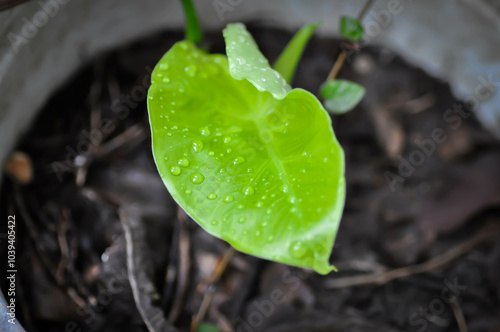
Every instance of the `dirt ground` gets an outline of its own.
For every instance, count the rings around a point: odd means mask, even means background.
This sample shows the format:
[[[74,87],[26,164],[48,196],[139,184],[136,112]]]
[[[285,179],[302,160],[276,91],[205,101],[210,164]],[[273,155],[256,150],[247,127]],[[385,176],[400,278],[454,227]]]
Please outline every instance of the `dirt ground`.
[[[388,50],[363,46],[350,57],[340,76],[362,84],[368,91],[363,103],[350,113],[332,118],[335,132],[346,153],[347,200],[331,261],[340,271],[326,276],[232,252],[227,244],[208,235],[176,206],[159,177],[151,153],[149,127],[145,100],[151,69],[175,41],[182,39],[182,33],[163,33],[95,58],[51,98],[17,148],[21,162],[28,157],[32,165],[22,162],[15,167],[33,177],[27,185],[5,175],[1,191],[2,215],[17,215],[18,316],[27,331],[107,331],[147,331],[147,326],[158,331],[189,331],[192,320],[207,322],[225,331],[316,332],[433,331],[500,331],[500,143],[479,125],[465,106],[454,99],[448,86],[411,66]],[[339,48],[339,41],[314,38],[308,46],[293,85],[316,92],[329,72]],[[250,29],[265,55],[274,60],[292,35],[283,31],[254,27]],[[211,52],[224,52],[221,33],[209,34],[205,45]],[[2,244],[1,262],[7,261]],[[207,324],[199,331],[212,331]]]

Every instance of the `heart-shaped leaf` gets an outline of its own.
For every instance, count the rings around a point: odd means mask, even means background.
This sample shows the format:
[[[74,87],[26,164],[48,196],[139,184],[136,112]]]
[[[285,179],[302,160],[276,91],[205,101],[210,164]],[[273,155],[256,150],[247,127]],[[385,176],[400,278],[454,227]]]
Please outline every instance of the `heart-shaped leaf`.
[[[197,49],[192,43],[183,41],[176,44],[167,52],[154,69],[148,100],[154,157],[161,176],[170,193],[182,208],[208,232],[227,241],[236,249],[252,255],[296,266],[311,268],[322,274],[330,272],[333,268],[328,261],[341,216],[345,193],[343,152],[333,134],[329,116],[315,97],[305,90],[295,89],[278,99],[266,91],[260,91],[246,79],[237,80],[230,75],[228,62],[223,55],[209,55]],[[266,86],[266,90],[273,90],[272,86]]]

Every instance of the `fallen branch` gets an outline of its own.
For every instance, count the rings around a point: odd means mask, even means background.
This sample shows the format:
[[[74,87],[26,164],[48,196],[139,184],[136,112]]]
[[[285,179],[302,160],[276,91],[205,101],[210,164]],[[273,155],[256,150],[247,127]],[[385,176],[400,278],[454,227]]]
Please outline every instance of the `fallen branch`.
[[[337,289],[356,286],[377,285],[383,285],[395,279],[403,278],[411,275],[429,272],[438,268],[448,263],[481,244],[489,240],[497,238],[500,233],[500,228],[496,225],[488,225],[477,234],[470,239],[443,253],[423,263],[404,267],[383,272],[353,276],[349,277],[335,278],[330,279],[325,282],[326,289]]]

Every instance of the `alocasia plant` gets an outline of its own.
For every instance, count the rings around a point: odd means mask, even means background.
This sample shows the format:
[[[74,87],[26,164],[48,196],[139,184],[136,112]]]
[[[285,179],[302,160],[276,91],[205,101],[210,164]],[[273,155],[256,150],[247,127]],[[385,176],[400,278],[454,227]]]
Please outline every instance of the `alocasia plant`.
[[[334,135],[328,114],[314,95],[302,89],[292,89],[280,73],[272,68],[242,24],[230,24],[224,31],[227,55],[207,54],[188,41],[177,42],[162,58],[153,71],[151,87],[148,94],[148,107],[151,125],[154,157],[162,179],[172,196],[183,209],[209,233],[230,243],[234,248],[248,254],[300,267],[311,268],[324,275],[334,269],[328,262],[345,200],[344,159],[343,152]]]

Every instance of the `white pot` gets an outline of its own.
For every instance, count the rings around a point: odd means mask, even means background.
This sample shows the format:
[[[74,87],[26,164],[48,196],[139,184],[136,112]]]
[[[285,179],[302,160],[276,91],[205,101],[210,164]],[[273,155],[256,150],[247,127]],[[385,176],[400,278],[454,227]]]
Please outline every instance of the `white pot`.
[[[54,90],[64,84],[72,73],[99,53],[159,30],[183,27],[183,15],[179,1],[149,0],[42,0],[28,2],[0,13],[0,162],[1,166],[19,137],[27,128]],[[457,98],[473,102],[480,100],[476,114],[483,125],[500,137],[500,96],[495,86],[486,86],[489,79],[500,83],[500,6],[493,4],[494,0],[378,0],[365,17],[364,22],[368,42],[380,44],[396,52],[405,59],[450,84]],[[294,31],[307,23],[323,21],[318,33],[330,36],[337,35],[340,15],[356,16],[366,1],[316,0],[195,0],[202,26],[208,29],[219,29],[228,22],[254,20]]]

